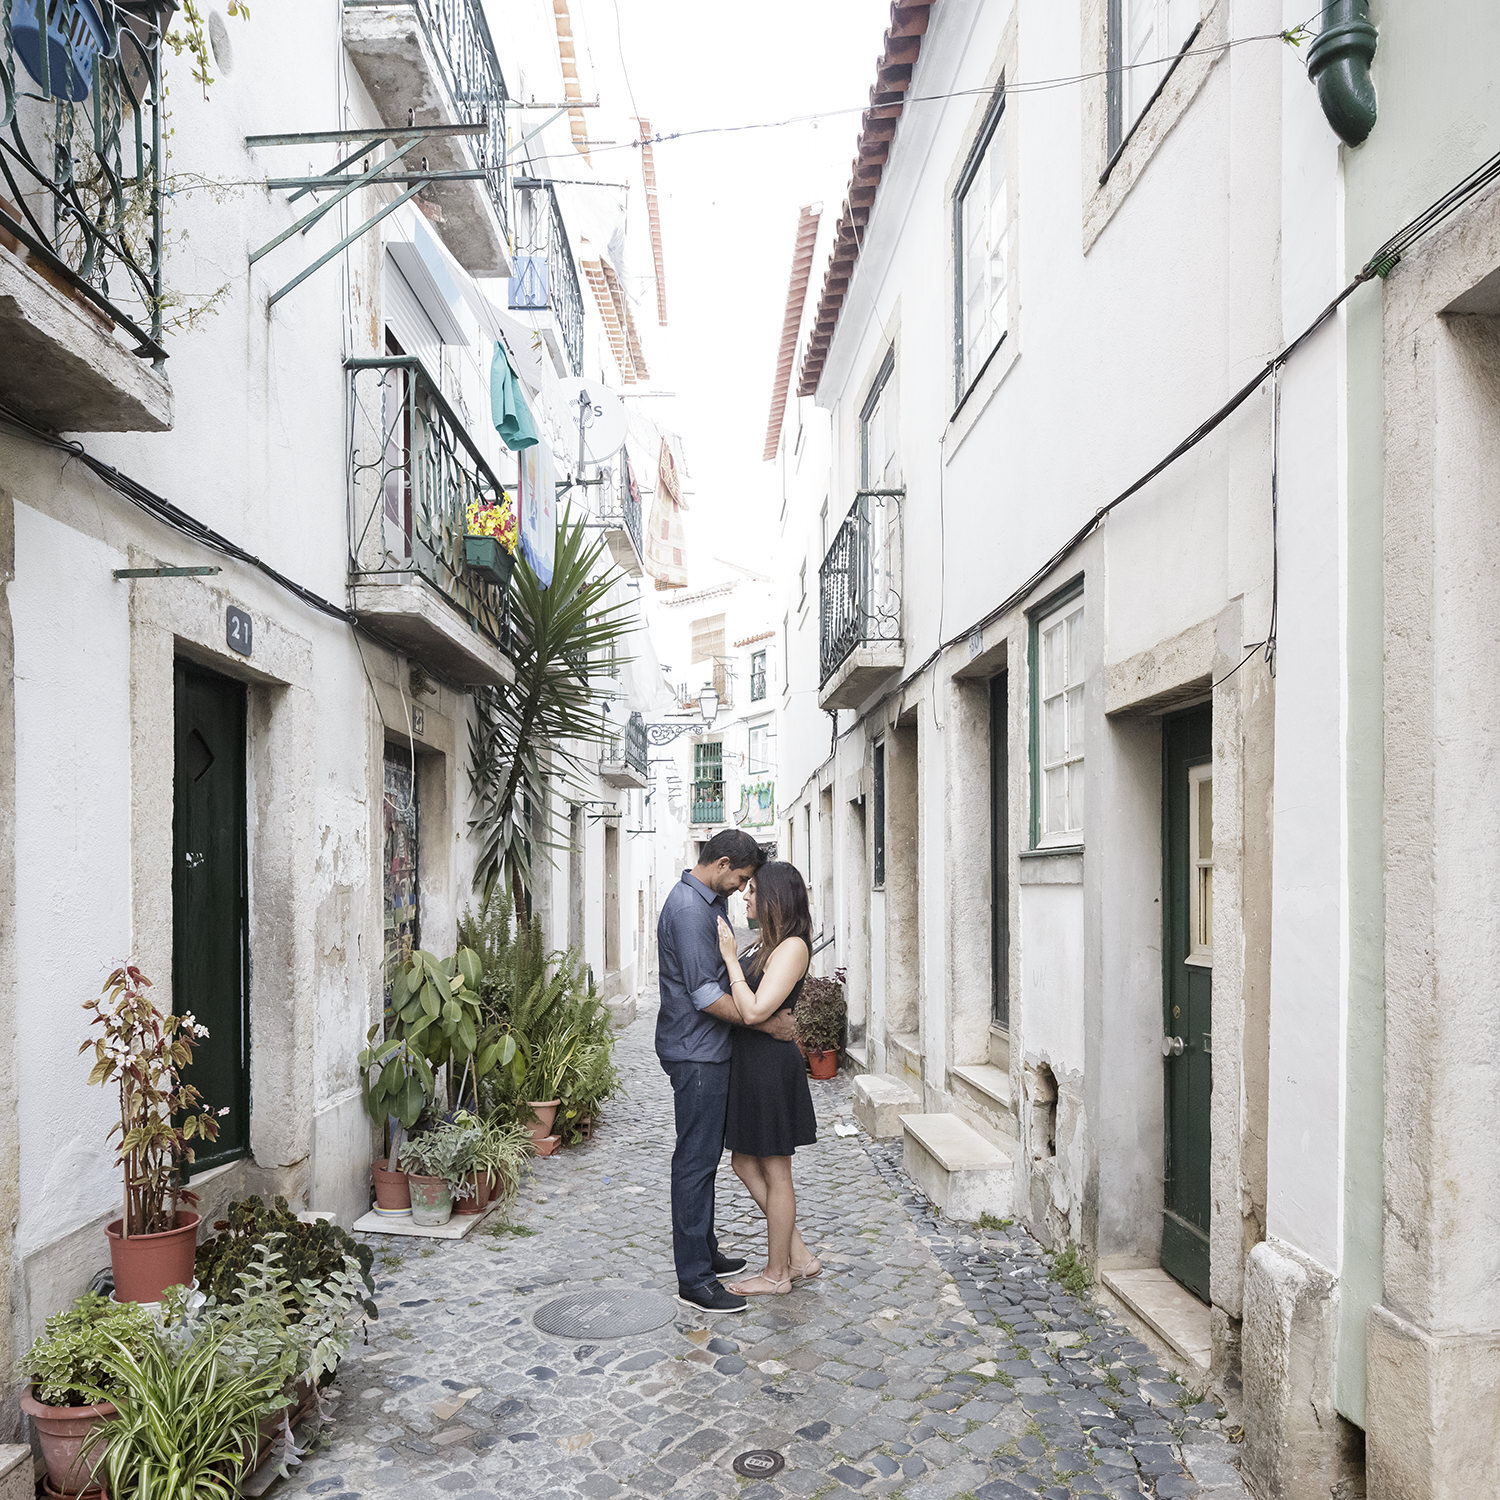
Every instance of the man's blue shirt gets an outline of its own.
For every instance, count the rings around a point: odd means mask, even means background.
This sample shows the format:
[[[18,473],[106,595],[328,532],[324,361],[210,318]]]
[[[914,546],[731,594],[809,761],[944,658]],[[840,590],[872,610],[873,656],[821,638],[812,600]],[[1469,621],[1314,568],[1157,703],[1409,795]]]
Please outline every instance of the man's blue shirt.
[[[714,892],[686,870],[667,896],[658,921],[658,955],[660,1002],[655,1041],[658,1057],[664,1061],[728,1062],[731,1055],[731,1026],[703,1010],[730,990],[729,977],[718,946],[717,918],[728,918],[727,898]]]

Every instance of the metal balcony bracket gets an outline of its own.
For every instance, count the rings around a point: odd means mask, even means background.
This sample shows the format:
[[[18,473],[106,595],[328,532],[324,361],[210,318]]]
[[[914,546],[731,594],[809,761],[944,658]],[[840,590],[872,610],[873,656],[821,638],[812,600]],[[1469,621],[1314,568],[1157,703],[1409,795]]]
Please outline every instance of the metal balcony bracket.
[[[220,566],[186,566],[182,567],[128,568],[112,570],[112,577],[117,580],[155,578],[197,577],[219,575],[222,571]]]
[[[403,172],[394,171],[422,143],[435,137],[483,135],[489,129],[486,123],[375,128],[360,130],[296,132],[246,136],[247,147],[349,143],[354,147],[323,175],[267,179],[270,190],[290,190],[289,203],[308,193],[330,192],[297,220],[248,256],[251,266],[296,234],[305,234],[355,191],[378,184],[406,187],[404,191],[382,207],[299,274],[271,295],[267,305],[273,305],[432,182],[483,177],[483,171]],[[387,144],[393,148],[381,161],[363,171],[353,175],[345,170],[367,158],[375,150]]]
[[[646,730],[649,744],[659,746],[671,743],[687,732],[701,733],[710,727],[700,719],[675,722],[667,722],[647,723]]]

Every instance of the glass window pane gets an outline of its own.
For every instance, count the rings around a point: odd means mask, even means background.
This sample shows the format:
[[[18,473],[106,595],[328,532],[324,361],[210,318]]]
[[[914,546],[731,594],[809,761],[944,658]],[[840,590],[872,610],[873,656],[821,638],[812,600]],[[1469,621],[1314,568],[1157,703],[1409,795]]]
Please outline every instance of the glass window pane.
[[[1208,952],[1212,947],[1212,902],[1213,872],[1210,866],[1196,871],[1197,884],[1197,910],[1194,937],[1194,948]]]
[[[1066,680],[1070,685],[1081,683],[1084,677],[1083,666],[1083,612],[1081,608],[1070,615],[1067,622],[1067,641],[1068,675]]]
[[[1067,801],[1068,769],[1060,766],[1044,773],[1044,820],[1043,833],[1048,834],[1062,832],[1068,827],[1067,814]]]
[[[1083,752],[1084,734],[1084,717],[1083,690],[1081,686],[1069,689],[1066,695],[1067,745],[1070,757],[1081,756]]]
[[[1197,787],[1197,859],[1211,864],[1213,857],[1212,788],[1212,775],[1204,775],[1199,781]]]
[[[1073,830],[1081,830],[1083,826],[1084,800],[1084,765],[1082,761],[1077,761],[1068,766],[1068,800],[1069,820],[1068,827]]]
[[[1060,622],[1044,628],[1042,640],[1042,692],[1045,697],[1057,692],[1064,686],[1064,628]]]
[[[1043,701],[1043,734],[1042,757],[1044,766],[1054,765],[1062,761],[1066,756],[1067,741],[1064,700],[1061,695]]]

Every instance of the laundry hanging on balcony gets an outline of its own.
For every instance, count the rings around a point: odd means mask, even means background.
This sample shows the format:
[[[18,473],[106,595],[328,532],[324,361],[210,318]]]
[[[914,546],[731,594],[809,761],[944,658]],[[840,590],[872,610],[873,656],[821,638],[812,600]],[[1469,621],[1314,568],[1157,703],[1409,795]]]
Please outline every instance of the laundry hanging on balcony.
[[[497,341],[494,348],[490,380],[491,407],[493,424],[502,440],[510,450],[519,452],[538,443],[537,430],[519,382],[503,345]]]
[[[645,568],[655,578],[657,590],[686,587],[684,532],[681,516],[683,509],[677,465],[669,442],[664,436],[661,441],[658,482],[646,535]]]

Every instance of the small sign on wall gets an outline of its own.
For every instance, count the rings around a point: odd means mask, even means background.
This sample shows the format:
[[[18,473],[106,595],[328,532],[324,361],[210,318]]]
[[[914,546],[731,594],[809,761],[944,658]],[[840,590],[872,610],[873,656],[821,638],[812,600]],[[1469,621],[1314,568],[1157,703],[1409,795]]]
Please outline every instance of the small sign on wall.
[[[233,650],[247,657],[252,654],[253,636],[252,618],[249,613],[233,606],[226,606],[226,643]]]

